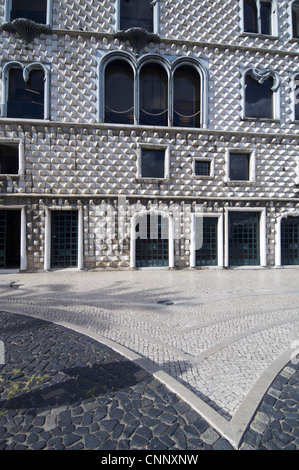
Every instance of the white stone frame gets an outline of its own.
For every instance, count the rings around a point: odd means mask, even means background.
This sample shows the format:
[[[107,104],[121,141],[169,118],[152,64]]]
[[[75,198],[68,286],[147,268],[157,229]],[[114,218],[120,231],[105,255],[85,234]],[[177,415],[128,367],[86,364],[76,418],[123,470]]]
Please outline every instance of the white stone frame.
[[[19,205],[8,205],[10,206],[1,205],[0,210],[20,210],[21,212],[21,227],[20,233],[21,231],[20,238],[20,271],[23,271],[27,270],[27,250],[26,246],[27,240],[27,223],[26,210],[25,206]]]
[[[238,184],[242,185],[250,183],[254,183],[256,180],[256,151],[251,149],[241,148],[229,148],[225,150],[225,174],[224,181],[228,183]],[[230,161],[230,155],[234,153],[243,154],[249,155],[249,180],[231,180],[229,175]]]
[[[218,260],[217,266],[222,269],[224,265],[224,253],[223,246],[224,248],[223,229],[223,213],[204,213],[192,213],[191,218],[191,232],[190,255],[190,268],[197,268],[196,263],[196,218],[199,217],[204,217],[202,218],[209,217],[218,218],[217,229],[217,262]],[[215,266],[205,266],[205,268],[215,269]]]
[[[275,266],[280,267],[282,266],[281,261],[281,223],[282,219],[290,217],[299,217],[299,208],[298,210],[294,210],[285,212],[278,216],[276,220],[275,229]]]
[[[137,179],[143,181],[160,182],[164,182],[170,179],[170,147],[165,145],[153,144],[154,145],[148,144],[138,144],[137,151]],[[164,178],[147,177],[143,177],[141,169],[142,169],[142,150],[164,150]]]
[[[260,5],[263,0],[255,0],[257,7],[257,20],[258,32],[256,33],[248,32],[244,31],[244,0],[240,0],[240,27],[243,34],[256,36],[259,35],[265,37],[274,38],[278,37],[278,18],[279,18],[277,0],[265,0],[269,3],[271,3],[271,10],[272,14],[271,21],[271,35],[266,35],[261,33],[261,24],[260,9]]]
[[[193,178],[198,179],[209,179],[214,178],[215,174],[215,158],[213,157],[203,157],[197,156],[192,158],[192,172]],[[196,175],[195,172],[195,163],[196,161],[200,161],[204,162],[206,161],[210,162],[210,174],[208,175]]]
[[[168,269],[174,268],[174,228],[173,215],[168,211],[160,210],[156,208],[153,208],[149,210],[144,210],[138,211],[133,215],[131,219],[130,242],[130,268],[135,270],[136,266],[136,227],[138,219],[139,218],[146,215],[150,215],[166,217],[168,220],[168,242],[169,260]],[[150,269],[148,268],[137,268],[140,269]],[[155,269],[159,269],[159,267],[155,267]],[[161,269],[165,269],[165,267],[161,267]]]
[[[291,92],[292,111],[292,120],[297,122],[299,121],[295,119],[295,109],[296,101],[298,98],[298,103],[299,101],[299,68],[297,72],[291,77],[291,87],[290,94]],[[298,92],[298,97],[297,99],[296,97],[295,90],[297,83],[298,81],[298,89],[297,94]]]
[[[49,207],[45,207],[45,227],[44,250],[44,270],[48,272],[51,268],[51,215],[52,211],[59,211],[72,210],[78,212],[78,262],[77,269],[82,270],[83,268],[83,231],[83,207],[57,206],[51,206]]]
[[[15,68],[20,68],[23,72],[23,77],[25,81],[27,80],[31,71],[40,69],[43,70],[44,74],[44,120],[50,120],[50,66],[37,62],[29,63],[29,64],[16,61],[12,61],[7,63],[3,65],[1,77],[2,82],[1,117],[7,117],[7,111],[8,89],[8,78],[10,69]],[[13,119],[19,119],[17,118],[10,118]],[[26,117],[21,119],[27,119]]]
[[[25,174],[25,143],[24,139],[6,139],[0,138],[0,144],[6,145],[10,145],[12,144],[18,146],[18,176],[24,176]]]
[[[267,247],[266,224],[266,207],[231,207],[229,208],[225,208],[225,224],[224,228],[225,236],[224,234],[225,239],[224,262],[224,267],[229,267],[229,227],[229,212],[237,211],[242,212],[260,212],[260,241],[259,239],[260,247],[260,267],[267,267]],[[256,265],[251,268],[258,268]],[[252,266],[246,266],[246,268],[250,268]]]
[[[289,14],[290,22],[289,27],[290,37],[291,37],[293,41],[299,41],[299,38],[293,36],[293,4],[297,1],[298,3],[298,0],[294,0],[290,2],[289,9]]]
[[[260,67],[255,68],[254,66],[246,68],[243,72],[242,81],[242,119],[247,120],[269,121],[274,120],[280,120],[280,79],[278,73],[271,69],[264,69]],[[272,99],[273,113],[271,118],[257,117],[250,117],[246,116],[245,112],[246,106],[246,92],[245,94],[246,86],[246,75],[249,74],[255,79],[251,72],[254,70],[264,72],[269,72],[273,78],[274,82],[272,89],[273,93]]]
[[[100,58],[98,69],[98,78],[100,82],[98,100],[98,121],[105,124],[105,71],[106,67],[111,61],[118,60],[123,60],[129,63],[132,67],[134,79],[134,125],[139,125],[139,84],[140,72],[143,66],[149,63],[153,63],[161,65],[166,71],[168,78],[168,127],[173,127],[172,123],[173,119],[173,102],[174,74],[177,68],[184,65],[188,65],[194,68],[199,75],[201,84],[200,95],[201,108],[200,119],[200,128],[204,129],[208,127],[208,73],[206,67],[201,60],[187,57],[179,58],[175,58],[165,57],[155,53],[151,53],[138,57],[128,52],[113,51],[105,54]],[[144,127],[161,127],[157,126],[142,125]],[[175,127],[175,129],[181,129],[181,127]],[[193,127],[191,129],[199,129]],[[183,129],[188,129],[186,126]]]
[[[46,20],[46,24],[50,26],[52,26],[52,19],[53,13],[52,15],[53,7],[53,0],[47,0],[47,5]],[[12,5],[12,0],[5,0],[4,21],[5,23],[10,22],[10,16]]]
[[[159,34],[160,30],[160,1],[158,0],[154,0],[151,2],[154,8],[153,9],[153,33],[158,34]],[[116,31],[120,31],[120,0],[115,0],[115,17]]]

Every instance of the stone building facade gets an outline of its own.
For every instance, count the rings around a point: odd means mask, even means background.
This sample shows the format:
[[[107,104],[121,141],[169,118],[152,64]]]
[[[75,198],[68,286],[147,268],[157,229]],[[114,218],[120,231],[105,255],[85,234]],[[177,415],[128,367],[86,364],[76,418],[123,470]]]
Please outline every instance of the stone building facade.
[[[170,0],[141,1],[127,0],[81,0],[25,2],[12,0],[0,0],[1,40],[0,195],[0,269],[37,270],[72,267],[81,269],[162,267],[175,268],[217,268],[243,266],[270,267],[299,265],[299,49],[299,2],[286,0],[231,0],[174,2]]]

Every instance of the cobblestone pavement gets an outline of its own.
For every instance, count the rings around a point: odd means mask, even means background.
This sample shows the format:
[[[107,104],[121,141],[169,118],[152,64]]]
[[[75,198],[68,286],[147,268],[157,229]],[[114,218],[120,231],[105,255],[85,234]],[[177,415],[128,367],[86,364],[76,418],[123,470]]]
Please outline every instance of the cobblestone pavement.
[[[217,448],[298,448],[298,369],[289,361],[298,348],[298,325],[299,295],[297,270],[236,271],[86,272],[59,271],[49,273],[0,275],[0,303],[2,311],[11,312],[10,318],[18,327],[8,334],[16,337],[16,351],[20,352],[18,341],[19,320],[12,313],[26,315],[21,341],[26,347],[37,342],[36,349],[13,360],[13,368],[3,375],[8,362],[2,368],[3,408],[0,426],[5,435],[0,448],[9,448],[14,445],[31,446],[70,448],[74,447],[95,448],[151,448],[184,449]],[[106,378],[99,391],[94,375],[98,367]],[[35,322],[44,320],[51,321],[40,333]],[[250,420],[265,393],[264,400],[249,427]],[[10,323],[6,313],[2,313],[6,322]],[[39,432],[28,432],[35,427],[39,428]],[[76,332],[60,325],[76,328]],[[123,400],[131,409],[124,409]],[[23,336],[28,331],[27,344]],[[48,437],[41,442],[41,434]]]
[[[108,347],[90,338],[58,325],[26,316],[0,312],[1,335],[5,345],[5,365],[0,366],[0,450],[70,450],[91,449],[114,450],[232,450],[233,446],[214,429],[197,413],[150,374]],[[298,449],[299,440],[298,431],[298,367],[290,363],[276,379],[265,396],[241,444],[241,449]]]

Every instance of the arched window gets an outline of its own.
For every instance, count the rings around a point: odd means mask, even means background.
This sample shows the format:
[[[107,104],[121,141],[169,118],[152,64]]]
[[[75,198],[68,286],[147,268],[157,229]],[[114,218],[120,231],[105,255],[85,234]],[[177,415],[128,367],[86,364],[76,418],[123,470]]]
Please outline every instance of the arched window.
[[[12,67],[8,71],[8,82],[7,105],[7,117],[20,118],[44,119],[44,71],[38,68],[36,69],[31,69],[24,77],[24,69]]]
[[[274,81],[273,77],[269,77],[269,78],[262,81],[259,81],[253,78],[250,73],[247,73],[245,79],[245,116],[251,118],[273,118],[274,111],[273,108],[273,87]]]
[[[299,38],[299,1],[294,1],[292,7],[292,25],[293,37],[295,38]]]
[[[12,0],[11,7],[10,17],[10,21],[20,18],[30,19],[34,21],[39,24],[46,24],[47,20],[47,0],[27,0],[25,3],[24,0]]]
[[[126,30],[135,27],[140,27],[145,29],[149,32],[153,32],[153,4],[152,0],[120,0],[120,30]]]
[[[173,125],[181,127],[200,127],[201,116],[200,115],[200,96],[201,90],[200,77],[197,71],[192,66],[186,65],[182,65],[175,70],[174,77],[174,87],[173,110]]]
[[[109,123],[113,123],[134,124],[134,76],[132,68],[126,61],[120,60],[114,60],[108,64],[105,70],[105,122]]]
[[[140,72],[140,95],[139,99],[140,103],[139,118],[139,123],[143,125],[147,125],[168,126],[168,77],[165,69],[160,64],[154,63],[147,63],[142,68]]]

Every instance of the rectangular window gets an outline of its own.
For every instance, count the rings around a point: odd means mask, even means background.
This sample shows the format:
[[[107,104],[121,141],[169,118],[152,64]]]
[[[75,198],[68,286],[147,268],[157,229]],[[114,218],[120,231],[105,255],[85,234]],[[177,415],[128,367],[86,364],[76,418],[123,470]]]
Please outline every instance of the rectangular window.
[[[276,16],[276,11],[273,9],[271,0],[244,0],[243,15],[243,24],[244,32],[266,35],[273,35],[277,28],[276,25],[276,20],[274,24],[272,18],[275,13]]]
[[[195,160],[195,164],[194,171],[196,176],[210,176],[211,174],[211,162],[208,160]]]
[[[165,178],[165,150],[161,149],[141,149],[141,178]]]
[[[153,32],[153,2],[150,0],[120,0],[120,30],[127,30],[134,27],[138,27],[143,28],[149,32]]]
[[[293,34],[293,38],[299,38],[299,1],[295,1],[292,6],[292,24]]]
[[[22,0],[12,0],[12,4],[10,16],[10,22],[16,19],[21,18],[29,19],[39,24],[46,24],[47,20],[47,0],[28,0],[25,2]]]
[[[18,145],[10,144],[0,144],[0,174],[18,174],[19,166],[19,152]]]
[[[230,153],[229,158],[229,178],[232,182],[232,180],[241,181],[249,181],[250,155],[246,153]]]

